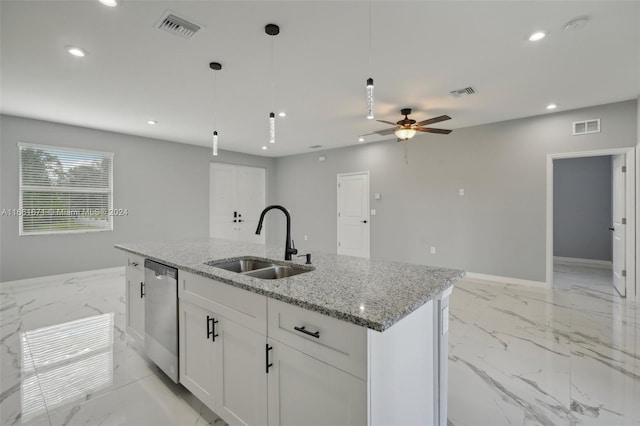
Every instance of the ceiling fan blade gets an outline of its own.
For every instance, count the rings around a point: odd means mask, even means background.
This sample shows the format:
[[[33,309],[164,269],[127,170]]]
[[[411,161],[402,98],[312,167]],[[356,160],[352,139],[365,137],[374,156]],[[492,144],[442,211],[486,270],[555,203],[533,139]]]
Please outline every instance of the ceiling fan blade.
[[[397,123],[384,120],[376,120],[376,121],[395,126],[397,125]]]
[[[443,115],[441,116],[440,116],[425,120],[415,123],[419,126],[422,126],[448,120],[452,118],[447,115]]]
[[[386,135],[394,133],[396,129],[394,128],[390,128],[392,129],[387,129],[376,131],[373,133],[380,135]]]
[[[441,134],[450,134],[452,131],[453,130],[434,128],[426,128],[422,127],[420,128],[416,128],[417,131],[421,132],[425,132]]]

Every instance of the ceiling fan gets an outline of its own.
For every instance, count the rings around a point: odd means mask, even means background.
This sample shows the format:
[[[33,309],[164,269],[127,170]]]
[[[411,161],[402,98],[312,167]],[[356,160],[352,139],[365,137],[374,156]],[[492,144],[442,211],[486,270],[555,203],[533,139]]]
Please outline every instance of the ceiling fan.
[[[380,122],[394,125],[393,128],[376,131],[370,134],[386,135],[395,133],[399,141],[405,141],[411,139],[418,132],[424,132],[442,134],[448,134],[452,132],[451,130],[427,127],[423,127],[423,126],[451,119],[448,115],[443,115],[418,122],[415,120],[407,118],[411,113],[411,108],[403,108],[400,113],[406,117],[396,123],[383,120],[376,120]]]

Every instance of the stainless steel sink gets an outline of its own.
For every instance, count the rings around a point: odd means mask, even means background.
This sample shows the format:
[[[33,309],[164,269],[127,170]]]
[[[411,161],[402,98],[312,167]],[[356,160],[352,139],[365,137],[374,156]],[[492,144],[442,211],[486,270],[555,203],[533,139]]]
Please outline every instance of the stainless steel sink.
[[[214,261],[206,262],[206,264],[215,267],[238,273],[242,273],[259,269],[270,267],[274,265],[274,263],[261,260],[255,259],[249,257],[245,257],[230,261]]]
[[[245,275],[263,279],[279,279],[288,277],[304,273],[310,271],[310,269],[301,268],[292,266],[287,266],[275,265],[270,267],[252,271],[244,274]]]
[[[307,266],[301,266],[284,263],[245,256],[233,260],[217,261],[210,261],[205,263],[207,265],[248,276],[263,279],[279,279],[293,276],[315,270],[315,268]]]

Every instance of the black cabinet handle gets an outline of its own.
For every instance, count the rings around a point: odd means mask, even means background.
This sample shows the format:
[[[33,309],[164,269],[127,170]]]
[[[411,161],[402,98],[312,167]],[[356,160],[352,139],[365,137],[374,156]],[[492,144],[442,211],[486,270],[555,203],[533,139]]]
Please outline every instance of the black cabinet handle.
[[[215,342],[215,338],[219,336],[215,331],[215,326],[219,321],[214,318],[207,315],[207,338],[208,340],[210,336],[211,337],[213,342]]]
[[[614,228],[610,227],[612,228],[607,228],[611,231],[614,231]]]
[[[269,351],[270,351],[274,348],[271,346],[268,345],[270,344],[266,344],[265,356],[266,374],[270,373],[269,372],[269,368],[273,366],[273,364],[269,362]]]
[[[316,338],[320,338],[320,333],[319,331],[313,332],[306,330],[305,326],[301,327],[294,326],[294,330],[298,331]]]
[[[367,222],[367,220],[362,220],[361,222],[366,224]]]
[[[140,282],[140,298],[143,298],[145,294],[144,291],[144,286],[145,286],[144,282]]]

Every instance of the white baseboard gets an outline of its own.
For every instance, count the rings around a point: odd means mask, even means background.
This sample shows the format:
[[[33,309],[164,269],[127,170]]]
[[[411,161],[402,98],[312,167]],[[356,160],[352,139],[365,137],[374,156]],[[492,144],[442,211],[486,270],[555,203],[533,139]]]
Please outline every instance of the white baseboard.
[[[483,281],[496,283],[501,284],[512,284],[529,286],[533,287],[549,289],[549,285],[545,282],[529,280],[500,276],[469,272],[466,273],[466,278],[474,279]]]
[[[83,278],[100,273],[115,273],[119,272],[124,273],[126,268],[123,266],[116,267],[94,270],[85,271],[55,275],[30,278],[26,279],[2,282],[0,284],[2,286],[21,286],[38,284],[54,280],[57,281],[61,281],[73,278]]]
[[[586,266],[605,269],[612,269],[612,262],[603,260],[589,259],[576,258],[555,256],[553,258],[554,263],[569,265]]]

